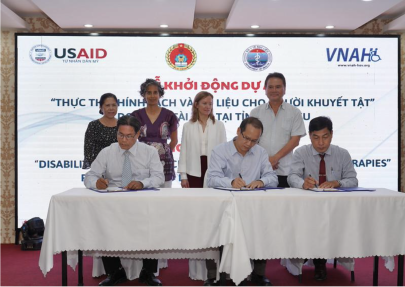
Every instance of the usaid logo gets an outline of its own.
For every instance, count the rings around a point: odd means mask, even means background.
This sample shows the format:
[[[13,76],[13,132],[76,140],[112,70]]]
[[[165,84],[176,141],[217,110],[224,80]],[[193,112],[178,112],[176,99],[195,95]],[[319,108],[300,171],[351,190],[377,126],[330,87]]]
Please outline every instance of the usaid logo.
[[[378,53],[378,48],[332,48],[326,48],[326,54],[328,62],[336,61],[337,62],[377,62],[382,60]]]
[[[59,59],[65,59],[63,58],[74,59],[82,59],[80,58],[89,59],[102,59],[107,57],[107,52],[105,49],[99,48],[95,48],[88,49],[82,48],[78,50],[75,48],[65,48],[61,49],[55,48],[55,57]]]
[[[50,48],[44,45],[37,45],[33,47],[32,47],[29,54],[32,61],[37,64],[44,64],[48,62],[51,58],[51,52]]]

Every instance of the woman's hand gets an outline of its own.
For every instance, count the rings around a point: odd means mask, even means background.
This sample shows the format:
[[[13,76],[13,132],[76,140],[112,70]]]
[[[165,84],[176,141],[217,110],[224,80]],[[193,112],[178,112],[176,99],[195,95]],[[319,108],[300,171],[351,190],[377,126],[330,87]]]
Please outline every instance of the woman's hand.
[[[189,183],[187,179],[183,179],[182,178],[181,183],[182,188],[190,188]]]

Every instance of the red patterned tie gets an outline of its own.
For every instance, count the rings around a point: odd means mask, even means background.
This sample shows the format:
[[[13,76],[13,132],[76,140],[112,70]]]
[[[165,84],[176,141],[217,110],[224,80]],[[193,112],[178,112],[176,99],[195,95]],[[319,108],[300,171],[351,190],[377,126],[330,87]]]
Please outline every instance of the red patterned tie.
[[[325,182],[326,180],[326,171],[325,162],[324,160],[325,154],[320,154],[321,160],[320,160],[319,177],[319,184],[321,184]]]

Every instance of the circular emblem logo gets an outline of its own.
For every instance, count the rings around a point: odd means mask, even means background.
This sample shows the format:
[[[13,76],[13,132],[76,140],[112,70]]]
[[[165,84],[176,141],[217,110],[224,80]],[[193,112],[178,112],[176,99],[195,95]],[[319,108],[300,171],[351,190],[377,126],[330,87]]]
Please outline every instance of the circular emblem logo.
[[[30,57],[33,62],[39,64],[44,64],[48,62],[51,58],[51,52],[50,48],[44,45],[37,45],[33,47],[32,47],[30,51]]]
[[[271,52],[267,47],[260,45],[253,45],[246,49],[243,54],[243,62],[245,66],[249,69],[253,71],[262,71],[266,69],[271,65],[272,61],[272,56]]]
[[[197,55],[195,50],[189,45],[182,43],[177,44],[173,45],[167,50],[166,55],[166,62],[171,68],[175,70],[182,71],[187,70],[193,67],[197,59]]]

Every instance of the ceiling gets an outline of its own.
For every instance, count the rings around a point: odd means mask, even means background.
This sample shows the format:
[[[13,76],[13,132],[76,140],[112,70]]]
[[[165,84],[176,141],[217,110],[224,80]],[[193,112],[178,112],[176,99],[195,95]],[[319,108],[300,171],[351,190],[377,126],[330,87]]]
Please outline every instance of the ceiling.
[[[30,28],[23,18],[28,17],[48,17],[65,31],[80,31],[84,32],[101,31],[152,31],[157,32],[192,31],[194,18],[226,18],[226,31],[231,32],[237,31],[250,33],[259,32],[280,32],[287,31],[306,32],[351,31],[376,18],[394,19],[383,28],[385,32],[405,32],[405,0],[374,0],[370,1],[356,0],[1,0],[1,29],[26,31]],[[325,29],[326,25],[334,25],[334,30]],[[94,28],[85,28],[84,24],[92,24]],[[160,24],[166,24],[169,28],[160,28]],[[251,28],[252,25],[259,25],[256,29]]]

